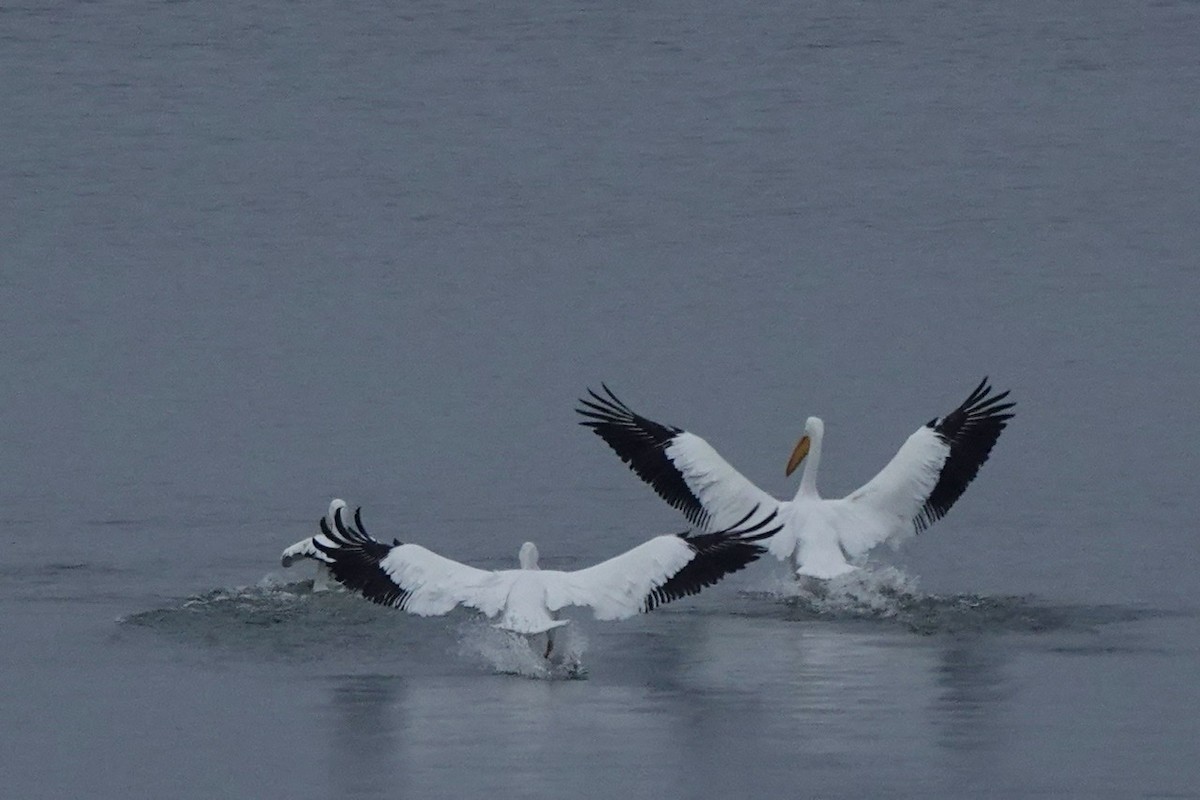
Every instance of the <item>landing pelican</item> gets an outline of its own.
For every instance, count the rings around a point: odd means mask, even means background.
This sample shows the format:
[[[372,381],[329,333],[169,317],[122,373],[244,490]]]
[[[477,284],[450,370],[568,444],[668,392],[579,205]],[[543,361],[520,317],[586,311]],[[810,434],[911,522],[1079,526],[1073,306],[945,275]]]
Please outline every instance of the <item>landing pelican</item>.
[[[587,419],[581,422],[603,439],[632,470],[697,527],[706,530],[730,524],[754,507],[776,513],[783,528],[767,542],[768,551],[781,561],[791,560],[797,575],[829,579],[853,570],[870,549],[885,541],[895,541],[920,532],[946,514],[978,472],[1010,418],[1014,403],[1002,403],[1009,393],[993,394],[986,377],[957,409],[924,425],[909,437],[889,463],[868,483],[842,499],[823,499],[815,487],[825,424],[818,417],[808,417],[803,434],[786,465],[787,476],[808,456],[797,494],[792,501],[777,501],[740,474],[703,439],[682,429],[657,423],[632,411],[602,384],[606,397],[592,390],[576,411]]]
[[[753,543],[779,533],[780,526],[767,527],[776,517],[769,512],[754,525],[747,521],[759,511],[756,507],[726,529],[709,533],[660,535],[622,554],[594,566],[576,571],[539,570],[537,546],[528,541],[519,549],[519,569],[483,570],[445,558],[419,545],[394,542],[390,546],[373,539],[364,529],[359,508],[350,526],[344,518],[346,504],[336,499],[331,505],[332,528],[324,517],[320,522],[321,533],[284,549],[281,561],[286,568],[298,557],[312,558],[327,566],[335,580],[374,602],[423,616],[444,615],[460,604],[473,608],[492,618],[499,617],[496,627],[528,637],[546,634],[545,658],[549,659],[554,646],[553,630],[569,623],[553,614],[566,606],[589,606],[598,620],[624,619],[696,592],[757,560],[765,548]]]

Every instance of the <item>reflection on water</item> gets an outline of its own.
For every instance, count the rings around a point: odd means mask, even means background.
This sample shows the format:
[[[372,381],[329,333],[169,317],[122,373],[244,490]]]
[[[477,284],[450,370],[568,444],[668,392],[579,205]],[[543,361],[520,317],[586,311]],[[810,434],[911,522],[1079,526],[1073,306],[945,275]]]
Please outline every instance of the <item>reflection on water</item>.
[[[403,678],[387,675],[355,675],[332,680],[333,686],[330,703],[334,715],[327,748],[329,755],[330,785],[336,788],[340,797],[385,796],[395,790],[396,763],[403,726],[397,724],[395,717],[401,710],[395,700],[403,694]]]
[[[1010,692],[1001,666],[1006,658],[1003,640],[994,636],[965,641],[956,637],[914,638],[894,628],[882,629],[876,625],[716,617],[702,619],[707,631],[703,648],[680,677],[681,732],[697,746],[704,741],[752,741],[742,754],[781,781],[802,773],[807,785],[847,791],[867,762],[875,779],[882,773],[908,787],[938,790],[935,776],[946,772],[931,769],[930,760],[955,764],[971,758],[962,752],[990,747],[1002,733],[998,721]],[[699,766],[698,786],[728,782],[720,768]],[[716,701],[693,707],[689,699],[697,694]],[[736,709],[736,714],[721,713],[723,705]]]
[[[375,796],[387,790],[407,796],[435,794],[451,784],[458,791],[520,797],[534,792],[555,764],[589,762],[588,772],[555,774],[555,790],[564,795],[592,790],[597,775],[604,775],[605,792],[649,796],[720,796],[776,787],[803,777],[807,790],[854,787],[855,766],[866,760],[895,780],[933,789],[929,759],[948,763],[946,774],[977,774],[1004,734],[998,720],[1012,692],[1004,673],[1006,653],[1001,639],[914,638],[893,630],[857,630],[843,624],[801,624],[773,618],[673,615],[670,636],[639,631],[604,636],[603,648],[622,648],[622,675],[607,673],[586,682],[546,682],[498,676],[418,677],[359,675],[334,679],[330,689],[334,720],[319,751],[327,751],[332,784],[349,796]]]
[[[941,725],[940,745],[957,750],[987,750],[993,748],[1002,732],[997,723],[996,707],[1011,694],[1011,686],[1006,685],[1003,670],[1006,655],[1000,640],[994,637],[971,636],[949,639],[939,651],[939,662],[932,675],[939,690],[930,708],[930,713],[936,715]]]
[[[669,789],[677,771],[660,753],[668,731],[664,717],[654,712],[648,689],[583,682],[548,682],[499,677],[487,680],[424,679],[405,683],[398,716],[405,721],[397,751],[399,762],[394,785],[402,796],[439,796],[450,785],[469,795],[487,791],[503,797],[544,796],[551,790],[557,797],[597,790],[597,778],[602,775],[605,794],[623,791],[639,796],[659,796]],[[560,765],[576,763],[585,755],[589,770],[573,770]]]

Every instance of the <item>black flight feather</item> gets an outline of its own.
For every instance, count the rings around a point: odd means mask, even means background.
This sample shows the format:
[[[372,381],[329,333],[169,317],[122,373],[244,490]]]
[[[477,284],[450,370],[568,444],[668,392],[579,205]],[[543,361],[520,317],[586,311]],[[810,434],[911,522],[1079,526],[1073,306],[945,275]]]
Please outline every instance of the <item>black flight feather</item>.
[[[962,494],[986,461],[999,436],[1014,415],[1008,411],[1015,406],[1015,402],[1001,403],[1010,395],[1008,391],[993,395],[986,376],[964,402],[956,409],[940,419],[933,420],[927,425],[949,446],[950,451],[942,467],[938,480],[926,501],[914,519],[915,529],[919,533],[944,516]]]
[[[682,474],[665,452],[673,439],[685,431],[676,427],[661,424],[637,414],[616,397],[608,387],[601,383],[607,398],[588,388],[591,399],[580,399],[581,408],[575,410],[586,419],[579,423],[590,428],[644,481],[671,506],[681,511],[689,522],[698,527],[705,527],[711,517],[688,486]]]
[[[382,568],[381,563],[394,546],[400,546],[398,539],[392,547],[379,542],[366,533],[361,521],[361,507],[355,511],[355,527],[349,527],[344,523],[341,507],[335,511],[334,518],[336,533],[330,529],[324,517],[320,521],[321,532],[331,545],[324,545],[318,536],[313,539],[314,546],[331,559],[328,567],[337,581],[375,603],[403,609],[410,593],[395,583],[390,575]]]
[[[705,534],[682,533],[678,534],[695,553],[694,557],[680,570],[648,594],[643,605],[643,612],[649,612],[661,605],[683,597],[696,594],[706,587],[713,585],[728,575],[741,570],[758,559],[767,550],[753,542],[772,536],[782,529],[781,524],[760,532],[762,528],[775,520],[776,515],[774,511],[752,526],[740,527],[759,510],[757,504],[743,519],[733,526],[722,531]]]

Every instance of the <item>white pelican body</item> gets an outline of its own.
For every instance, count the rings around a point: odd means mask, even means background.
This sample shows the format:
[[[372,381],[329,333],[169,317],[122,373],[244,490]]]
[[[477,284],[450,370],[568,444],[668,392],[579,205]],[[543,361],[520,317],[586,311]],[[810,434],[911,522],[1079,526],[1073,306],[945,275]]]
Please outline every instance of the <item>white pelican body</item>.
[[[782,527],[766,544],[770,553],[780,560],[790,560],[798,576],[828,579],[851,571],[874,546],[919,533],[947,512],[978,472],[1012,414],[1007,412],[1014,404],[1001,402],[1009,392],[993,395],[985,379],[955,411],[926,424],[911,435],[890,462],[871,481],[842,499],[823,499],[817,491],[816,482],[825,428],[820,418],[810,417],[785,471],[789,474],[808,456],[799,488],[792,501],[777,501],[731,467],[702,437],[641,417],[622,403],[605,385],[606,398],[593,391],[578,412],[588,418],[580,424],[591,427],[654,490],[699,528],[719,527],[742,516],[752,507],[775,512]]]
[[[519,552],[520,569],[483,570],[446,558],[418,545],[395,542],[389,547],[366,534],[357,510],[353,527],[344,522],[344,502],[331,503],[332,528],[322,517],[321,533],[284,549],[282,563],[288,567],[300,555],[323,562],[337,581],[374,602],[423,616],[444,615],[460,604],[498,619],[495,626],[525,636],[541,635],[569,622],[553,615],[565,606],[589,606],[598,620],[624,619],[687,595],[691,595],[754,562],[765,550],[754,542],[775,534],[780,527],[764,528],[775,519],[770,513],[756,524],[739,526],[758,512],[757,508],[728,530],[693,535],[685,533],[658,536],[618,556],[580,571],[539,570],[537,546],[527,541]],[[551,638],[545,651],[548,658],[553,642]]]

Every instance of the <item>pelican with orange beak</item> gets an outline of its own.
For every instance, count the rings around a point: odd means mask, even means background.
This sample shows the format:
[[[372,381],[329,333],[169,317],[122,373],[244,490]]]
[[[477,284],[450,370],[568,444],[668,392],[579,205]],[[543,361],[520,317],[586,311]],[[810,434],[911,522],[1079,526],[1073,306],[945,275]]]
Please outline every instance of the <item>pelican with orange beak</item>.
[[[790,560],[798,576],[829,579],[856,569],[871,549],[886,541],[896,542],[921,532],[946,514],[977,474],[1006,425],[1015,403],[1004,401],[1009,392],[994,393],[985,377],[963,403],[943,417],[935,418],[908,437],[891,461],[870,481],[848,496],[836,499],[821,498],[816,485],[824,432],[823,420],[811,416],[786,465],[788,477],[804,462],[799,489],[791,501],[776,500],[744,477],[701,437],[679,428],[655,422],[632,411],[604,385],[602,394],[589,390],[590,399],[581,400],[582,425],[592,428],[640,478],[696,526],[709,531],[728,527],[756,506],[764,513],[775,511],[783,527],[765,542],[769,552],[781,560]]]

